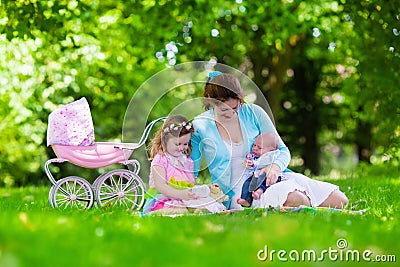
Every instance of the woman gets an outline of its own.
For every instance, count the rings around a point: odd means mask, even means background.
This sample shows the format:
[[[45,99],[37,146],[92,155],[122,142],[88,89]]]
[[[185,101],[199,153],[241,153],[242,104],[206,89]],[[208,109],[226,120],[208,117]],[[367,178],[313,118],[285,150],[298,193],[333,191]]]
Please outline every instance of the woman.
[[[213,182],[218,183],[224,192],[232,199],[224,204],[230,209],[242,209],[236,202],[240,195],[242,185],[244,181],[243,173],[245,168],[242,164],[246,155],[250,150],[257,136],[264,132],[271,132],[278,135],[279,143],[278,148],[280,152],[275,163],[261,170],[259,175],[266,173],[266,185],[270,187],[261,195],[259,200],[253,202],[253,207],[283,206],[297,206],[301,205],[314,206],[327,206],[341,208],[348,203],[347,197],[342,193],[336,185],[311,179],[305,176],[291,171],[287,169],[290,159],[290,152],[280,137],[267,113],[260,107],[254,104],[243,104],[243,90],[237,78],[230,74],[218,72],[212,72],[205,86],[204,93],[204,106],[206,111],[193,120],[195,131],[191,138],[192,148],[191,158],[193,159],[195,175],[197,176],[202,158],[204,156]],[[278,176],[283,171],[287,180],[277,183]]]

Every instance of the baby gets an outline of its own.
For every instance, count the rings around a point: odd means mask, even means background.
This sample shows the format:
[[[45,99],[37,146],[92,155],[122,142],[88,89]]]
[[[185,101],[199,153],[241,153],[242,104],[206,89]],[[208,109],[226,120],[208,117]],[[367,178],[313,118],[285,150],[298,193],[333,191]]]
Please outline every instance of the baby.
[[[277,135],[271,132],[267,132],[259,135],[256,139],[252,147],[252,151],[246,155],[246,160],[242,163],[246,168],[245,174],[244,174],[247,178],[242,187],[241,197],[237,199],[237,203],[243,206],[247,207],[251,206],[253,199],[259,199],[261,194],[265,191],[267,187],[265,183],[265,174],[258,177],[259,170],[273,163],[274,163],[280,152],[277,148],[279,141]],[[280,182],[283,176],[279,176],[278,180],[275,182]]]

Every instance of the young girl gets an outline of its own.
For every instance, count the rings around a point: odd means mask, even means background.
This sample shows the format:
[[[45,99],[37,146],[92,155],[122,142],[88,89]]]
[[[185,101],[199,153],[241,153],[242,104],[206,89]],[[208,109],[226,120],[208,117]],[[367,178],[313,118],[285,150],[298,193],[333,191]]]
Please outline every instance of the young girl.
[[[184,213],[188,211],[187,207],[191,207],[187,203],[195,203],[199,196],[195,194],[192,190],[196,183],[193,170],[194,164],[192,160],[189,156],[191,151],[190,139],[194,129],[192,123],[187,120],[184,116],[178,115],[174,115],[167,118],[160,130],[156,134],[155,138],[151,141],[150,158],[152,160],[149,184],[150,188],[147,194],[150,198],[146,203],[143,209],[144,212],[154,211],[159,210],[163,213]],[[203,208],[213,211],[220,211],[214,207],[219,203],[211,201],[213,203],[207,203],[201,207],[196,206],[193,208]]]

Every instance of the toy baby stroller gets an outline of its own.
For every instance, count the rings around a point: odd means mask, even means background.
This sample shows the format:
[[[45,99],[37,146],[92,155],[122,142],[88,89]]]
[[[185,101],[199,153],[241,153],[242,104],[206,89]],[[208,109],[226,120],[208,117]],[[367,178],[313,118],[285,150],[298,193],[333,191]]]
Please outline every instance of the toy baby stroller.
[[[52,184],[49,193],[49,202],[52,207],[86,209],[91,208],[96,201],[100,207],[120,205],[133,210],[139,210],[143,205],[145,201],[144,195],[146,190],[145,185],[139,176],[140,164],[136,159],[129,159],[134,150],[142,146],[148,137],[154,124],[165,119],[160,118],[148,123],[138,143],[94,142],[94,130],[89,105],[84,97],[77,101],[61,107],[50,114],[47,135],[47,145],[51,146],[57,157],[46,161],[45,166],[45,171]],[[116,164],[121,164],[127,166],[129,170],[125,169],[120,169],[109,171],[96,178],[92,186],[85,178],[77,176],[69,176],[56,181],[50,170],[50,164],[68,162],[86,168],[100,168]]]

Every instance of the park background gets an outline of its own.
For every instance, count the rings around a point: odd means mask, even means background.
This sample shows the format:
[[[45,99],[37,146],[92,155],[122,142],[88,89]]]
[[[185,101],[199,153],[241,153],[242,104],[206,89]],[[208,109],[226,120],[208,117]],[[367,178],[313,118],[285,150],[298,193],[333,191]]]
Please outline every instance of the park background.
[[[225,64],[239,70],[252,79],[264,94],[272,110],[277,128],[292,154],[292,169],[320,179],[331,179],[348,186],[344,190],[354,205],[349,208],[379,207],[365,201],[368,194],[381,200],[387,189],[394,195],[399,193],[400,127],[399,91],[400,75],[398,70],[400,61],[400,8],[395,1],[307,1],[287,0],[255,1],[211,1],[128,1],[88,0],[76,1],[0,0],[0,139],[0,184],[3,194],[1,198],[3,210],[14,206],[3,204],[15,197],[24,203],[36,195],[36,189],[51,186],[43,170],[44,161],[55,156],[46,145],[47,116],[59,106],[86,96],[90,105],[94,122],[96,141],[121,141],[125,112],[134,93],[148,79],[159,72],[186,62],[201,61]],[[388,236],[398,223],[399,197],[383,201],[388,207],[373,211],[374,217],[379,223],[388,219],[391,226],[379,225],[379,233],[387,231]],[[166,115],[179,103],[194,96],[194,92],[176,89],[167,94],[162,104],[155,107],[149,120]],[[91,177],[98,170],[84,170],[68,165],[55,170],[64,175],[79,171],[82,177]],[[382,185],[383,190],[374,194],[362,186],[364,200],[354,193],[354,185],[363,183],[375,187]],[[25,216],[10,210],[10,219],[15,214],[23,223]],[[356,183],[339,182],[345,178],[358,179]],[[158,95],[157,88],[152,88],[147,94]],[[11,193],[25,188],[31,188],[25,193]],[[15,203],[16,212],[21,212],[21,206]],[[7,245],[1,244],[0,251],[6,251]],[[364,230],[369,228],[365,222]]]

